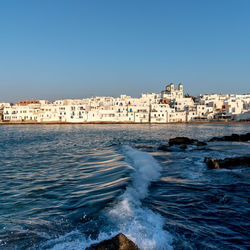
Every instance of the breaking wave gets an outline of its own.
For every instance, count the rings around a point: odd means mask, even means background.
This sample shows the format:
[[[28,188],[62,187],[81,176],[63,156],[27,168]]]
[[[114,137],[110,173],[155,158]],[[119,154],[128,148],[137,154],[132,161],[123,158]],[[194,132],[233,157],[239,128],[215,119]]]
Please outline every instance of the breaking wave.
[[[172,239],[171,235],[163,229],[164,225],[164,220],[162,216],[146,208],[141,205],[141,200],[147,196],[151,182],[155,181],[159,179],[162,168],[150,154],[136,150],[128,146],[124,146],[123,151],[127,158],[129,164],[133,167],[134,171],[132,174],[132,182],[131,186],[127,187],[126,191],[120,196],[116,205],[107,212],[112,222],[116,224],[119,230],[138,245],[140,249],[172,249],[171,245]]]
[[[74,231],[58,238],[47,241],[42,247],[56,250],[69,249],[83,249],[93,244],[111,237],[121,232],[137,244],[140,249],[145,250],[165,250],[172,249],[172,237],[170,233],[163,229],[165,223],[164,218],[160,215],[147,208],[143,207],[141,202],[148,194],[151,182],[158,180],[162,169],[161,165],[148,153],[136,150],[129,146],[122,146],[122,152],[126,157],[127,162],[133,170],[131,174],[132,181],[125,191],[118,199],[113,206],[105,209],[105,215],[112,226],[108,231],[100,232],[96,240],[85,237],[82,233],[77,230]]]

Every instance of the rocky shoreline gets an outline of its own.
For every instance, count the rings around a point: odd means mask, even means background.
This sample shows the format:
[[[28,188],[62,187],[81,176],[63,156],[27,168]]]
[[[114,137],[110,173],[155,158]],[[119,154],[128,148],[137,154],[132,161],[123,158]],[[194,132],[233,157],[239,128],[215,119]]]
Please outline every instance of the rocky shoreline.
[[[250,133],[246,133],[248,134],[243,134],[241,135],[237,134],[233,134],[229,136],[218,137],[214,137],[209,140],[209,142],[218,141],[230,141],[241,142],[245,142],[250,140]]]
[[[230,169],[234,167],[241,166],[250,166],[250,156],[247,156],[243,157],[237,157],[221,159],[216,159],[209,157],[208,158],[206,157],[205,156],[204,161],[209,168],[212,169],[216,169],[225,168]]]
[[[172,152],[172,151],[185,150],[187,149],[188,145],[196,146],[195,150],[196,149],[199,150],[203,149],[204,150],[209,150],[209,148],[204,147],[207,146],[209,142],[219,141],[236,142],[246,142],[250,141],[250,133],[245,133],[247,134],[234,134],[227,136],[217,137],[213,137],[206,142],[204,141],[200,141],[196,139],[191,139],[187,137],[177,137],[169,139],[169,140],[168,144],[164,144],[159,146],[157,149],[161,151]],[[220,159],[215,159],[211,157],[205,157],[204,160],[209,169],[215,169],[226,168],[230,169],[234,167],[241,166],[250,166],[250,156],[248,155],[246,156],[234,157],[230,158]]]
[[[199,141],[199,140],[186,137],[177,137],[169,139],[168,144],[160,145],[157,149],[161,151],[171,152],[172,151],[176,151],[177,147],[180,150],[186,150],[189,145],[199,148],[204,148],[204,150],[207,150],[206,146],[211,142],[217,141],[246,142],[250,141],[250,132],[245,134],[233,134],[228,136],[218,137],[214,137],[205,142],[206,141]],[[129,240],[124,234],[120,233],[119,234],[111,238],[92,245],[85,250],[107,250],[105,249],[114,250],[139,250],[138,246],[134,242]],[[230,158],[220,159],[216,159],[209,157],[205,157],[204,161],[209,169],[220,169],[222,168],[231,169],[238,166],[250,166],[250,155],[245,156],[235,157]]]

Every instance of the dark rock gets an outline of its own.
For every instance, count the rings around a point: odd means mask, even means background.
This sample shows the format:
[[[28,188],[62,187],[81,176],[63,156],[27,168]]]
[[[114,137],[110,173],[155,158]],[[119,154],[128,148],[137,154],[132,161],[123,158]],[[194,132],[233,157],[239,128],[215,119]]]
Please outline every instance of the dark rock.
[[[184,145],[180,145],[180,148],[181,150],[185,150],[187,147],[187,145],[183,144]]]
[[[197,141],[197,144],[195,145],[200,146],[206,146],[208,144],[206,143],[201,141]]]
[[[173,138],[169,140],[169,146],[177,145],[181,145],[183,144],[188,145],[195,144],[193,143],[197,142],[197,140],[191,139],[187,137],[175,137],[177,138]]]
[[[209,157],[210,158],[205,157],[204,160],[204,161],[210,169],[216,169],[220,168],[219,165],[219,164],[216,159],[211,158]]]
[[[210,158],[205,157],[204,160],[208,167],[212,169],[227,168],[231,168],[235,166],[250,166],[250,156],[247,156],[243,157],[237,157],[231,158],[219,159],[215,159],[208,157]]]
[[[187,146],[183,144],[184,145],[175,146],[171,147],[173,146],[165,145],[160,145],[157,149],[162,151],[169,152],[177,152],[181,150],[185,150],[187,147]]]
[[[119,234],[112,238],[107,240],[105,240],[99,243],[91,245],[90,247],[86,248],[86,250],[139,250],[138,246],[132,241],[127,238],[124,234],[120,233]]]
[[[213,149],[209,148],[202,147],[198,147],[194,149],[191,150],[196,151],[194,150],[203,151],[213,151]]]
[[[242,142],[249,141],[250,139],[250,133],[245,133],[247,134],[240,134],[242,135],[237,134],[233,134],[229,136],[218,137],[214,137],[209,140],[209,142],[216,141],[235,141]]]
[[[162,145],[158,147],[158,150],[166,151],[169,152],[183,150],[187,149],[187,145],[192,145],[196,143],[197,146],[203,146],[207,145],[207,143],[200,141],[199,141],[195,139],[191,139],[187,137],[177,137],[169,139],[169,145]],[[173,146],[177,146],[177,148],[175,149],[171,147]]]
[[[240,141],[249,141],[250,139],[250,133],[245,134],[239,135],[240,137]]]
[[[158,150],[170,152],[172,151],[169,147],[168,145],[162,145],[158,147]]]

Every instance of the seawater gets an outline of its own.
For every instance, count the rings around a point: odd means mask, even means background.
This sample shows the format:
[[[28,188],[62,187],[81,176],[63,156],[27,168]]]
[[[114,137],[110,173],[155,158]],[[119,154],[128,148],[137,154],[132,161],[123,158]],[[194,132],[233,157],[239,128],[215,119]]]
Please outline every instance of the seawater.
[[[249,132],[249,124],[165,124],[163,125],[48,125],[0,126],[0,249],[83,249],[95,243],[121,232],[131,239],[142,249],[249,249],[249,224],[250,170],[243,165],[231,170],[208,170],[203,161],[205,157],[223,158],[250,154],[250,142],[211,142],[200,150],[191,145],[185,151],[162,152],[157,150],[158,145],[167,143],[169,138],[184,136],[201,140],[206,140],[212,137]]]

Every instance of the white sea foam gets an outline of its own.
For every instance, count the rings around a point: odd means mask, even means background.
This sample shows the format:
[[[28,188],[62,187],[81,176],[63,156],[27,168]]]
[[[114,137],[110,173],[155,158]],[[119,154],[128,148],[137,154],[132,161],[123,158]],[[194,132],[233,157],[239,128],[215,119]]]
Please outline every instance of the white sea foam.
[[[149,187],[152,181],[156,181],[159,179],[162,168],[152,156],[145,152],[139,151],[128,146],[123,146],[122,150],[127,159],[128,164],[130,164],[134,171],[131,174],[132,181],[131,185],[127,187],[126,191],[119,197],[117,202],[114,206],[107,210],[107,219],[111,221],[116,227],[113,232],[101,232],[96,240],[87,239],[78,231],[74,231],[58,238],[48,241],[43,247],[55,250],[73,249],[84,249],[92,244],[102,241],[102,240],[110,238],[120,232],[124,234],[138,245],[141,250],[167,250],[172,249],[172,237],[170,233],[163,229],[165,223],[163,217],[149,209],[142,206],[141,200],[148,196]]]
[[[123,151],[127,158],[128,162],[135,169],[131,176],[132,178],[132,183],[120,197],[118,203],[108,211],[108,216],[121,232],[136,243],[140,249],[172,249],[171,243],[172,239],[171,235],[163,229],[164,223],[163,217],[146,208],[142,207],[141,202],[148,194],[148,189],[152,181],[159,179],[162,168],[150,154],[136,150],[128,146],[124,146]]]
[[[49,240],[44,243],[43,242],[40,246],[41,249],[60,250],[69,250],[67,249],[74,250],[85,249],[91,245],[110,238],[116,235],[117,233],[118,232],[101,233],[99,234],[97,239],[94,240],[90,238],[86,238],[80,231],[76,230],[59,237],[58,238]]]

